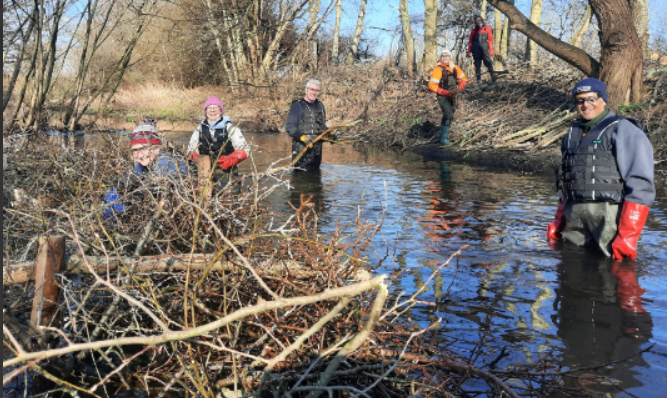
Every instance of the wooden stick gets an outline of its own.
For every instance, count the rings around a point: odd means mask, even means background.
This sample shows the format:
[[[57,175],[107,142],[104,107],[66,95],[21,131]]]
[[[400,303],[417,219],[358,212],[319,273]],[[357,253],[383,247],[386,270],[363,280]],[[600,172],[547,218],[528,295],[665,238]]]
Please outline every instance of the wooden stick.
[[[50,237],[42,236],[39,240],[40,244],[38,254],[34,268],[34,278],[36,282],[31,317],[31,324],[36,327],[46,325],[58,300],[59,288],[54,279],[54,274],[61,272],[65,264],[65,237],[61,236],[55,237]]]

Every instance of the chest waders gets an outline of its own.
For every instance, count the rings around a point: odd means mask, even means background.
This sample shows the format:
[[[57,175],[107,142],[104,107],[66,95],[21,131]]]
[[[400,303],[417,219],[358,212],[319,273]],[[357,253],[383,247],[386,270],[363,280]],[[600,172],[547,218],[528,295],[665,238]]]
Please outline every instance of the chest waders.
[[[608,116],[584,136],[583,131],[579,124],[574,125],[565,137],[567,148],[563,155],[562,169],[559,178],[559,188],[568,199],[565,208],[566,225],[562,235],[564,239],[577,245],[599,249],[607,257],[612,256],[611,243],[617,235],[620,205],[623,200],[624,185],[616,164],[611,137],[617,126],[618,118]]]
[[[315,111],[304,99],[300,99],[303,109],[303,113],[298,125],[298,132],[306,136],[311,140],[314,139],[325,130],[325,117],[323,104],[318,100],[315,105]],[[319,169],[322,161],[322,156],[323,142],[319,141],[314,143],[312,148],[308,149],[305,153],[293,167],[309,170],[314,170]],[[292,140],[292,159],[295,159],[303,150],[306,146],[305,142]]]
[[[493,68],[493,62],[490,54],[490,50],[488,44],[488,35],[485,28],[483,31],[479,31],[473,35],[473,38],[471,52],[472,52],[477,82],[481,82],[481,64],[484,63],[491,76],[493,82],[497,79]]]

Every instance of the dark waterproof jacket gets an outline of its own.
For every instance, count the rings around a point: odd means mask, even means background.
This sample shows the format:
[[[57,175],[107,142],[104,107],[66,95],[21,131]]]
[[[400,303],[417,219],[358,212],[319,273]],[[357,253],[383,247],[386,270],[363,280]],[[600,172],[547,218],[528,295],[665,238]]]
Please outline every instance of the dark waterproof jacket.
[[[581,122],[575,123],[564,137],[561,148],[563,159],[559,179],[560,188],[564,196],[575,202],[608,202],[621,203],[624,199],[650,207],[655,197],[655,189],[653,179],[653,152],[652,147],[643,131],[627,120],[610,113],[585,134]]]
[[[231,119],[225,117],[213,126],[210,126],[208,120],[204,120],[201,125],[201,132],[199,136],[200,141],[199,150],[199,155],[217,155],[224,144],[224,146],[221,155],[227,156],[234,152],[234,148],[230,139],[227,127],[226,128],[227,123],[231,123]]]
[[[305,135],[311,140],[315,138],[327,129],[326,122],[326,114],[322,101],[316,100],[314,104],[310,104],[304,99],[300,99],[293,102],[288,115],[286,123],[286,129],[289,135],[293,137],[292,148],[292,154],[293,158],[297,157],[306,146],[301,140],[301,137]],[[294,167],[310,170],[318,169],[322,160],[322,141],[317,141],[300,159]]]

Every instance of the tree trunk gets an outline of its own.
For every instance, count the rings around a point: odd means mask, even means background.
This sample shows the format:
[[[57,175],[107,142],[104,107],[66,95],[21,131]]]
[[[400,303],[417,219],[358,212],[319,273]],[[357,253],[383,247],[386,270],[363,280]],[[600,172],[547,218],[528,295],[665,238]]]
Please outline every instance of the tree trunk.
[[[590,0],[591,8],[597,19],[600,32],[601,53],[600,62],[601,67],[598,78],[606,84],[610,99],[610,104],[613,108],[622,103],[641,101],[643,68],[642,45],[634,25],[632,14],[627,0]]]
[[[309,62],[311,71],[316,71],[318,68],[318,47],[317,34],[313,34],[308,44],[309,54]],[[317,23],[318,16],[321,4],[320,0],[310,0],[309,7],[310,20],[308,30],[306,31],[310,31]]]
[[[487,0],[482,0],[480,7],[480,16],[482,16],[482,18],[486,19],[487,7],[488,5]]]
[[[600,31],[601,56],[600,63],[584,51],[568,43],[562,41],[550,35],[532,23],[515,7],[502,0],[488,0],[490,4],[499,9],[505,14],[510,16],[513,28],[523,33],[528,37],[538,43],[541,47],[562,59],[589,76],[598,78],[606,84],[610,99],[610,104],[612,108],[625,101],[637,102],[641,101],[643,67],[640,41],[634,26],[629,6],[626,0],[589,0],[593,11],[597,18]]]
[[[359,10],[357,24],[347,56],[347,64],[352,65],[356,59],[358,47],[360,41],[360,37],[363,31],[363,24],[368,0],[361,0]]]
[[[642,50],[644,58],[647,59],[650,57],[649,40],[649,31],[648,27],[649,19],[649,0],[629,0],[629,4],[639,39],[642,45]]]
[[[503,15],[500,10],[496,7],[494,11],[494,47],[496,55],[494,62],[494,70],[498,71],[500,70],[504,70],[504,66],[500,60],[499,52],[501,47],[502,32],[503,20]]]
[[[408,74],[411,78],[413,76],[415,63],[414,59],[415,54],[414,45],[414,38],[409,15],[408,0],[401,0],[399,8],[400,16],[401,20],[403,37],[405,45],[406,57],[406,63]]]
[[[263,57],[261,65],[263,75],[266,75],[270,71],[273,64],[278,61],[274,58],[276,58],[282,38],[288,29],[288,28],[308,1],[309,0],[302,0],[291,9],[283,9],[280,14],[279,25]]]
[[[423,29],[424,31],[424,51],[421,68],[423,71],[430,70],[430,68],[434,67],[438,59],[437,48],[437,32],[436,30],[437,22],[438,0],[424,0],[425,10],[425,17]]]
[[[6,109],[14,89],[16,82],[18,79],[25,56],[28,49],[28,44],[33,31],[35,20],[35,14],[36,8],[33,8],[32,18],[26,18],[30,20],[26,33],[22,37],[20,50],[18,51],[18,55],[14,65],[14,69],[3,96],[3,114]],[[4,65],[4,58],[3,60],[3,67]]]
[[[527,38],[526,49],[526,59],[530,64],[530,68],[534,70],[537,65],[537,43]],[[541,22],[542,11],[543,7],[543,0],[533,0],[531,11],[530,20],[533,23],[537,26],[539,26]]]
[[[336,8],[335,23],[333,35],[332,54],[332,60],[335,66],[338,64],[339,52],[340,29],[342,14],[342,0],[337,0],[336,4]]]
[[[588,5],[584,14],[579,22],[577,31],[573,37],[572,44],[577,47],[581,47],[582,42],[589,27],[592,16],[592,11],[590,5]]]
[[[509,51],[511,36],[512,26],[511,28],[510,22],[511,18],[506,14],[503,25],[502,33],[502,37],[500,43],[500,48],[496,50],[496,55],[500,57],[500,61],[505,65],[507,63],[509,56]],[[508,4],[514,5],[515,0],[506,0]]]

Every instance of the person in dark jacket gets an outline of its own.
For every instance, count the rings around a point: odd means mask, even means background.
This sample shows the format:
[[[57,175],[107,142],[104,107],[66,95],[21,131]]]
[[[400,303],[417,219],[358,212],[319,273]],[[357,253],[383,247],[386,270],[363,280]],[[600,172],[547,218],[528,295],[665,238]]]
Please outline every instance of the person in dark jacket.
[[[494,52],[492,31],[490,27],[484,24],[484,19],[479,15],[474,18],[475,25],[470,34],[467,55],[468,58],[473,57],[477,83],[481,82],[481,65],[483,62],[491,76],[492,81],[495,82],[497,78],[496,74],[493,68],[493,62]]]
[[[580,246],[594,246],[615,260],[626,258],[635,259],[637,255],[636,245],[655,197],[653,149],[645,133],[630,120],[618,116],[606,108],[608,97],[604,83],[594,78],[587,78],[577,83],[572,92],[581,119],[572,126],[563,138],[561,149],[563,158],[558,181],[562,199],[553,222],[548,225],[547,238],[553,241],[561,238]]]
[[[304,148],[308,148],[307,152],[298,160],[294,167],[298,169],[311,170],[315,170],[319,169],[322,159],[322,149],[323,143],[321,140],[313,143],[312,141],[327,129],[326,120],[326,112],[323,103],[318,99],[322,86],[319,80],[311,79],[306,82],[305,94],[304,97],[293,102],[287,117],[285,128],[287,132],[292,138],[292,159],[297,158]]]

